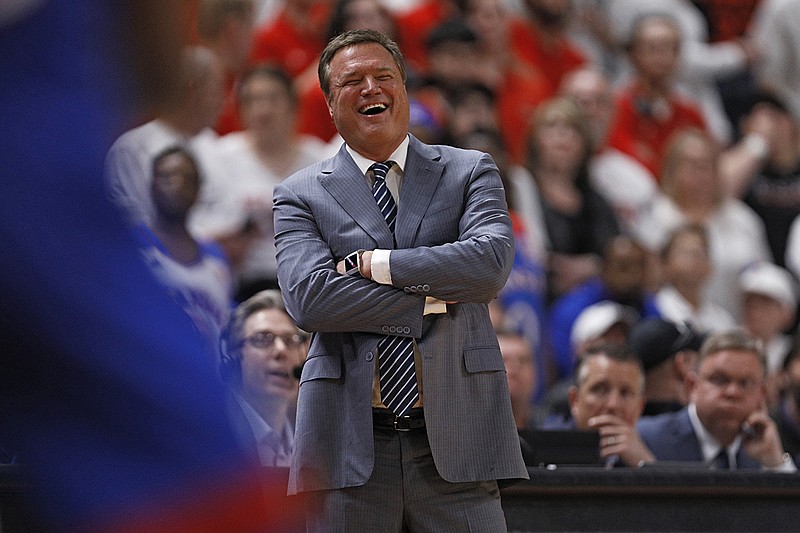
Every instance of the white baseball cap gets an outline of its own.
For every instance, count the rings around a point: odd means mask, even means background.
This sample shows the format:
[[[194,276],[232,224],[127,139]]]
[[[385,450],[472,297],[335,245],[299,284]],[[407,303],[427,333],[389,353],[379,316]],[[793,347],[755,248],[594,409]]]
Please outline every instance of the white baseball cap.
[[[751,264],[743,269],[739,278],[739,284],[743,292],[763,295],[776,300],[793,310],[797,307],[797,285],[795,279],[789,271],[772,263],[761,261]]]
[[[585,308],[578,316],[572,326],[570,340],[572,347],[576,349],[586,342],[604,335],[614,324],[621,323],[631,327],[639,320],[639,314],[631,307],[609,300],[605,300]]]

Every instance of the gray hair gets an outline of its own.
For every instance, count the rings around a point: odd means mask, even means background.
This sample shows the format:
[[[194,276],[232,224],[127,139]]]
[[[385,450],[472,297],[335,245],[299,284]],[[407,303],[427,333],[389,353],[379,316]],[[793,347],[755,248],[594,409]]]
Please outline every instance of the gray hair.
[[[286,313],[280,292],[277,290],[264,290],[257,293],[238,305],[232,313],[226,328],[224,341],[227,343],[229,350],[236,351],[243,341],[243,336],[244,326],[249,317],[260,311],[270,309],[276,309]]]

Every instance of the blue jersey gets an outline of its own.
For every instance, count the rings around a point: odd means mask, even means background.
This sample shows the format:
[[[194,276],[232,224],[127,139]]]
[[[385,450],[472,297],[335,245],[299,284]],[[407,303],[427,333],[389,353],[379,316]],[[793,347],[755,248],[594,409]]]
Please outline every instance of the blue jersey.
[[[170,298],[142,262],[134,242],[103,190],[103,160],[111,141],[129,122],[120,103],[135,100],[120,69],[125,29],[114,24],[122,20],[110,11],[132,3],[77,0],[70,2],[28,2],[34,7],[14,20],[1,17],[11,8],[0,8],[0,118],[0,160],[0,273],[0,437],[32,476],[38,512],[49,530],[105,528],[109,523],[120,529],[202,531],[267,530],[264,503],[249,463],[240,452],[224,411],[223,390],[211,361],[196,357],[204,345],[188,317]]]

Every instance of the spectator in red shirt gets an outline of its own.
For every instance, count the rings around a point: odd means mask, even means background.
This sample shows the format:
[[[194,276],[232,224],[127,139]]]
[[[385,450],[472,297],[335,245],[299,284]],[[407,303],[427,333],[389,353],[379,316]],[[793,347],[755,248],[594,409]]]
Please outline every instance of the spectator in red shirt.
[[[563,78],[567,73],[585,64],[587,59],[577,46],[568,39],[566,32],[572,13],[572,0],[525,0],[524,3],[528,17],[525,25],[514,25],[511,30],[512,45],[521,58],[540,69],[544,76],[549,81],[550,96],[554,95],[560,85]]]
[[[706,125],[699,109],[695,104],[677,93],[673,87],[673,80],[678,64],[681,37],[678,27],[672,19],[663,15],[646,15],[634,25],[628,47],[628,52],[635,71],[632,82],[616,96],[616,112],[609,135],[609,145],[637,159],[657,177],[664,147],[673,133],[687,127],[696,127],[706,130]]]
[[[484,78],[496,95],[496,106],[503,142],[511,160],[515,163],[521,163],[524,158],[526,135],[532,115],[537,107],[553,94],[549,82],[538,68],[523,60],[518,52],[513,48],[511,39],[514,29],[524,24],[523,20],[510,14],[501,0],[464,0],[465,20],[478,38],[479,51],[481,57],[480,63],[486,72]]]
[[[250,55],[250,63],[275,62],[295,79],[311,67],[315,75],[316,61],[325,44],[325,29],[330,11],[327,0],[286,0],[285,4],[273,21],[264,27],[257,29]]]
[[[742,38],[748,32],[748,26],[761,0],[694,0],[693,2],[704,15],[708,22],[709,30],[709,41],[714,42],[722,42]]]
[[[407,69],[423,71],[427,66],[427,54],[426,43],[430,32],[437,26],[450,18],[459,14],[459,8],[454,0],[423,0],[418,6],[397,16],[398,27],[400,31],[401,49],[403,53]]]

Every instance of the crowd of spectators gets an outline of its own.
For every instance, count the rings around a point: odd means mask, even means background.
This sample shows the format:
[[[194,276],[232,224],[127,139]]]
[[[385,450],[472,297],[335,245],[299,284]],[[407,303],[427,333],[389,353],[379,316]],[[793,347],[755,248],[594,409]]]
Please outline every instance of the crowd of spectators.
[[[800,118],[797,90],[800,70],[796,25],[800,0],[711,1],[427,0],[396,2],[378,0],[197,0],[187,23],[189,37],[180,72],[181,98],[149,121],[122,134],[108,154],[106,176],[110,193],[131,224],[150,237],[145,252],[188,272],[204,259],[205,242],[217,243],[213,258],[227,257],[227,270],[200,288],[173,277],[167,280],[188,310],[204,291],[226,297],[229,310],[264,289],[277,289],[271,189],[299,169],[333,155],[342,146],[317,80],[318,57],[328,39],[351,28],[374,28],[394,37],[405,54],[411,110],[411,133],[422,140],[489,152],[500,169],[517,240],[514,268],[496,303],[498,336],[507,361],[519,426],[532,426],[550,416],[572,417],[571,426],[601,429],[603,456],[631,466],[654,458],[634,429],[647,399],[684,408],[690,401],[686,390],[668,398],[653,393],[649,371],[657,367],[683,388],[695,362],[683,355],[687,340],[679,334],[687,327],[699,337],[742,328],[764,345],[767,367],[764,406],[778,419],[786,450],[796,454],[800,428],[796,336],[797,277],[800,273]],[[664,322],[652,339],[631,346],[642,366],[602,344],[602,365],[628,368],[632,406],[622,413],[588,413],[591,395],[583,385],[599,378],[590,372],[601,359],[581,360],[601,342],[627,345],[630,335],[650,319]],[[171,156],[191,165],[191,198],[168,199],[166,164]],[[216,312],[216,323],[203,329],[214,343],[228,316]],[[658,361],[646,349],[665,353]],[[777,451],[763,452],[771,463]],[[569,388],[579,368],[577,387]]]

